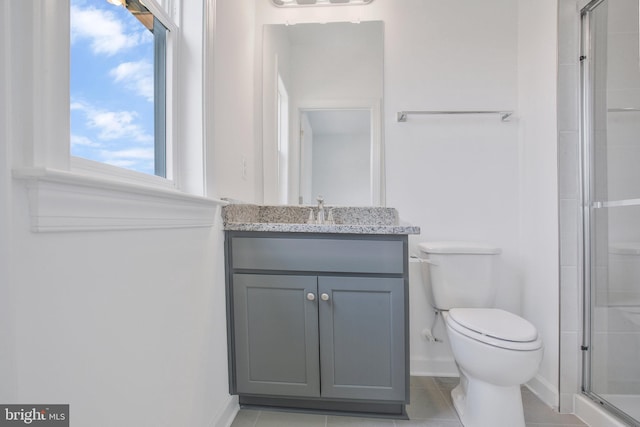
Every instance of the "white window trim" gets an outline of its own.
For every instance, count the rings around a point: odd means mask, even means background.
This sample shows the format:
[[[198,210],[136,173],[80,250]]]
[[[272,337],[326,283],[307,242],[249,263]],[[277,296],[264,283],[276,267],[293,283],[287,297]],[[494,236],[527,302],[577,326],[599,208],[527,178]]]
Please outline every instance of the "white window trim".
[[[192,195],[174,190],[139,185],[97,177],[92,177],[71,172],[41,168],[13,169],[13,177],[25,182],[28,191],[32,232],[71,231],[94,231],[144,229],[211,227],[222,221],[218,207],[227,203],[223,201]]]
[[[155,175],[147,174],[83,158],[79,157],[71,156],[70,171],[80,175],[91,177],[101,178],[118,182],[126,183],[159,188],[176,189],[175,181]]]
[[[15,145],[13,162],[13,178],[25,183],[28,194],[32,230],[36,232],[65,231],[115,230],[198,227],[209,227],[220,222],[219,208],[227,202],[204,196],[204,169],[202,164],[190,165],[185,162],[204,158],[204,141],[184,137],[204,135],[204,129],[194,133],[194,128],[206,126],[203,122],[183,123],[183,133],[175,126],[171,129],[173,166],[173,181],[70,156],[69,127],[60,124],[69,123],[69,0],[34,0],[27,2],[12,3],[7,14],[1,20],[11,37],[9,58],[19,58],[3,65],[12,84],[33,88],[37,96],[21,96],[15,91],[8,103],[14,103],[16,111],[31,111],[30,115],[17,117],[22,122],[17,131],[10,128],[8,137]],[[168,70],[173,87],[185,93],[181,98],[188,98],[203,88],[186,87],[178,78],[179,43],[173,43],[172,64]],[[175,125],[179,118],[177,106],[182,100],[174,89],[171,99],[173,115],[169,121]],[[178,135],[196,144],[175,148]],[[160,16],[164,14],[154,1],[149,0],[150,10]],[[174,38],[179,38],[179,28],[168,21]],[[190,31],[206,31],[212,21],[205,19],[202,27]],[[48,69],[46,74],[21,72],[25,69],[35,70]],[[32,128],[32,138],[24,139],[25,128]],[[204,41],[203,52],[207,51],[207,38],[201,37]],[[203,64],[211,60],[204,56]]]
[[[166,109],[165,113],[166,133],[166,177],[160,177],[110,165],[70,155],[70,170],[82,174],[87,174],[130,183],[136,183],[144,185],[158,186],[166,188],[179,188],[176,179],[177,173],[175,159],[178,153],[176,143],[177,138],[175,122],[177,105],[176,96],[177,77],[178,73],[177,66],[179,31],[176,21],[154,0],[145,0],[144,5],[164,26],[167,30],[166,49]],[[177,16],[177,11],[173,10],[172,14]]]

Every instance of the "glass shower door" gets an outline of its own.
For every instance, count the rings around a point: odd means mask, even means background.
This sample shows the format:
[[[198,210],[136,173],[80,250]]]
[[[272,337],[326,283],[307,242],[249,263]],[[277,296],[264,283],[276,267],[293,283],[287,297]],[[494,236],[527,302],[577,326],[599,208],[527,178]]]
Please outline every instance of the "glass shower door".
[[[595,0],[585,7],[582,14],[583,34],[582,46],[583,174],[585,265],[585,356],[584,389],[586,394],[633,425],[640,425],[640,242],[640,66],[637,1]]]

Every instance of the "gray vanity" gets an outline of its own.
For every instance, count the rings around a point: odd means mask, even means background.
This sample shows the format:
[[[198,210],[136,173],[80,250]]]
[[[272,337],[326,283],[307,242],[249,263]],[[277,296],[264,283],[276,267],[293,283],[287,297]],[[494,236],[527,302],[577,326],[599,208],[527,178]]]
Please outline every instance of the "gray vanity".
[[[404,408],[409,399],[408,326],[408,252],[407,235],[419,232],[417,227],[399,225],[396,210],[386,208],[332,208],[335,224],[305,224],[310,207],[285,207],[245,205],[231,205],[224,208],[230,390],[232,394],[239,394],[240,404],[308,410],[374,414],[380,416],[405,417]]]

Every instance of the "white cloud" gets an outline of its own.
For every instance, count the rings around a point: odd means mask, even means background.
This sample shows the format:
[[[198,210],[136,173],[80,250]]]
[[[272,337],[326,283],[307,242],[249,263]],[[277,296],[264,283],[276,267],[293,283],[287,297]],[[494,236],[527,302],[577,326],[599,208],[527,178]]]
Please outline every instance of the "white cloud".
[[[133,111],[109,111],[97,109],[87,104],[78,102],[72,103],[72,109],[83,111],[87,118],[87,127],[98,130],[98,138],[102,140],[128,139],[136,142],[147,143],[153,142],[153,137],[145,132],[143,128],[136,122],[137,117],[137,113]]]
[[[143,33],[135,32],[127,33],[122,22],[110,11],[90,7],[88,8],[82,8],[75,6],[71,6],[71,38],[72,42],[78,39],[86,38],[90,40],[92,50],[94,54],[105,54],[111,56],[121,51],[138,45],[144,41],[150,38]]]
[[[85,136],[78,135],[74,134],[72,134],[70,140],[72,146],[77,146],[94,147],[94,148],[103,146],[103,145],[97,142],[96,142]]]
[[[110,111],[98,108],[82,100],[71,100],[71,109],[76,111],[76,115],[80,114],[86,119],[83,131],[87,135],[71,134],[71,144],[83,157],[100,162],[145,173],[154,174],[155,154],[153,140],[153,136],[145,132],[139,121],[138,113],[130,111]]]
[[[155,160],[155,154],[153,148],[143,149],[137,149],[129,149],[113,151],[103,151],[104,158],[113,159],[125,159],[148,160]]]
[[[153,102],[154,96],[153,65],[146,61],[143,60],[135,62],[125,62],[120,64],[109,72],[111,76],[116,81],[114,82],[123,84],[126,88],[141,96],[145,97],[148,101]]]
[[[74,102],[72,101],[70,105],[70,107],[71,111],[76,110],[83,110],[85,109],[85,105],[80,102]]]
[[[104,163],[124,168],[135,169],[147,169],[153,172],[155,155],[152,147],[147,149],[129,149],[112,151],[102,150],[100,154]]]
[[[106,140],[110,140],[124,138],[131,138],[139,142],[152,141],[151,136],[145,134],[142,128],[134,122],[137,116],[137,112],[123,111],[93,111],[88,113],[88,126],[99,129],[99,138]]]

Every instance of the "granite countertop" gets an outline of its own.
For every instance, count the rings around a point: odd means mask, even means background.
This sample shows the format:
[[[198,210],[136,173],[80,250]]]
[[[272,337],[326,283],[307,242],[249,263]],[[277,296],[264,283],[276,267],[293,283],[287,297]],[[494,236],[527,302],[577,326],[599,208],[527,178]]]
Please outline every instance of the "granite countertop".
[[[307,224],[307,220],[311,211],[316,219],[318,210],[316,206],[268,206],[248,204],[230,204],[222,208],[224,230],[305,233],[339,233],[362,234],[420,234],[420,228],[412,225],[402,223],[398,216],[397,210],[393,208],[375,207],[337,207],[325,206],[325,217],[331,212],[334,220],[334,224]]]

